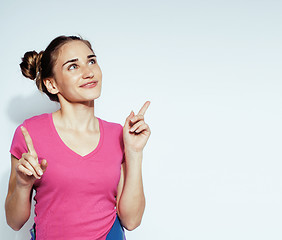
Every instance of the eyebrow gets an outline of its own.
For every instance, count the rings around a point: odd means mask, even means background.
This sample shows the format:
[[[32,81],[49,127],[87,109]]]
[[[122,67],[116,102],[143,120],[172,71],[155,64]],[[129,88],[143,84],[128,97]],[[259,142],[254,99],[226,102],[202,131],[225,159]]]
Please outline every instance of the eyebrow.
[[[96,56],[95,54],[94,54],[90,55],[88,55],[87,58],[97,57]]]
[[[78,61],[78,58],[74,59],[72,59],[65,62],[62,66],[62,67],[68,63],[70,63]],[[94,57],[96,57],[96,55],[94,54],[90,55],[87,56],[88,59]]]
[[[74,59],[72,59],[65,62],[62,66],[62,67],[68,63],[74,62],[78,61],[78,58]]]

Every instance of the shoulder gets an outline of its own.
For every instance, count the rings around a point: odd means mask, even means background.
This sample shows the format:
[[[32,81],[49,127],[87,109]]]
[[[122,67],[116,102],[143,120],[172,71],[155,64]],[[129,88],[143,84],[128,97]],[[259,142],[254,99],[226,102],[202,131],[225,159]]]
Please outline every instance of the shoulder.
[[[48,119],[48,115],[49,114],[45,113],[44,114],[38,115],[25,119],[15,130],[11,146],[10,151],[12,155],[16,156],[16,158],[20,159],[22,154],[23,153],[28,151],[25,143],[25,139],[24,138],[21,130],[20,127],[23,126],[28,130],[28,132],[32,138],[34,144],[35,141],[36,143],[37,136],[41,134],[41,136],[44,128],[41,126],[43,126],[42,121]],[[49,134],[45,134],[46,136]]]
[[[24,120],[24,122],[31,123],[43,120],[48,118],[48,115],[52,113],[44,113],[42,114],[33,116]]]
[[[102,132],[104,137],[103,138],[105,142],[109,145],[116,146],[119,148],[117,149],[123,149],[123,127],[121,124],[113,122],[106,121],[99,118],[98,119],[101,124],[100,129]]]
[[[47,135],[50,133],[51,127],[51,123],[50,119],[51,113],[45,113],[38,115],[25,119],[22,125],[24,126],[32,137],[34,137],[38,135]]]
[[[26,118],[23,122],[18,125],[16,129],[18,129],[22,126],[23,126],[28,129],[28,128],[34,126],[32,125],[37,125],[42,124],[42,121],[48,121],[49,119],[49,114],[52,114],[50,113],[44,113],[42,114],[33,116],[29,118]]]
[[[49,119],[49,115],[52,113],[44,113],[42,114],[33,116],[24,120],[23,125],[27,127],[31,126],[38,125],[42,124],[42,122],[50,120]]]
[[[102,131],[106,134],[104,135],[109,135],[113,137],[115,136],[119,138],[123,135],[123,126],[121,124],[104,120],[103,120],[99,118],[98,119],[102,126],[99,128],[101,129],[101,127],[102,127]]]
[[[121,124],[113,122],[108,121],[98,118],[98,119],[102,124],[105,129],[106,126],[106,128],[114,130],[114,129],[119,130],[123,128]]]

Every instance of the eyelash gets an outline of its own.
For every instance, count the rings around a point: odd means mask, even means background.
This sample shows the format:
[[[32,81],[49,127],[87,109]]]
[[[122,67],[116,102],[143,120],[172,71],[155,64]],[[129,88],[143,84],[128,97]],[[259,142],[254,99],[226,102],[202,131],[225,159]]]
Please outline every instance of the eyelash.
[[[72,67],[76,67],[76,69],[78,65],[77,64],[73,64],[69,66],[68,70],[72,70]],[[96,60],[95,59],[91,59],[90,58],[89,63],[93,62],[94,65],[96,62]]]
[[[91,59],[90,58],[89,63],[93,61],[93,64],[97,63],[96,62],[96,60],[95,59]]]
[[[72,67],[77,67],[77,64],[73,64],[69,66],[68,69],[68,70],[72,70]]]

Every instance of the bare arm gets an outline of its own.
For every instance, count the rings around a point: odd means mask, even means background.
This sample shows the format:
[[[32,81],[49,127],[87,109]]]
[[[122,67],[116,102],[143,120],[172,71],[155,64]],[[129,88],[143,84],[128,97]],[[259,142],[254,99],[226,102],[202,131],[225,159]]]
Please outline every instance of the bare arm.
[[[144,115],[150,103],[151,102],[146,102],[137,115],[132,112],[126,120],[125,125],[123,129],[123,133],[125,156],[125,161],[122,165],[121,176],[120,182],[118,187],[117,204],[117,211],[123,225],[127,230],[132,230],[139,226],[141,222],[143,215],[145,207],[145,198],[143,189],[142,172],[142,167],[143,149],[146,144],[151,132],[148,125],[144,121]]]
[[[6,199],[5,206],[6,216],[7,222],[10,227],[15,230],[20,230],[21,228],[29,218],[30,215],[31,203],[32,187],[28,186],[24,187],[18,185],[16,181],[16,167],[18,163],[18,159],[12,155],[11,156],[11,173],[9,182],[9,186],[8,193]]]
[[[122,164],[121,177],[120,182],[118,187],[117,208],[118,214],[124,227],[128,230],[132,230],[139,226],[141,222],[145,207],[145,198],[143,189],[142,174],[142,154],[134,155],[126,154],[127,162]]]
[[[8,193],[6,198],[5,205],[6,219],[9,226],[15,230],[20,230],[21,228],[30,217],[31,204],[32,190],[33,185],[36,179],[40,179],[43,173],[47,167],[47,161],[43,159],[40,165],[38,161],[37,155],[33,146],[32,141],[26,129],[24,127],[22,130],[26,143],[28,149],[28,153],[23,153],[22,158],[18,159],[15,156],[11,155],[11,173],[9,183]]]

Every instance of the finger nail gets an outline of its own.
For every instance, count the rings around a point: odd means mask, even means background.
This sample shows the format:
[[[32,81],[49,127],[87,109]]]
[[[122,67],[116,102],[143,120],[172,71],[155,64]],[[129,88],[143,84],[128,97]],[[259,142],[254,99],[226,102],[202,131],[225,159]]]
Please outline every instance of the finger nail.
[[[43,172],[40,168],[38,171],[39,175],[43,175]]]

